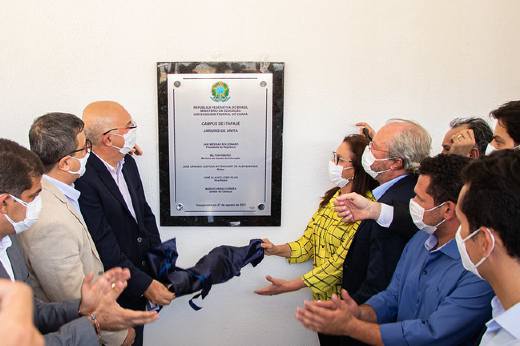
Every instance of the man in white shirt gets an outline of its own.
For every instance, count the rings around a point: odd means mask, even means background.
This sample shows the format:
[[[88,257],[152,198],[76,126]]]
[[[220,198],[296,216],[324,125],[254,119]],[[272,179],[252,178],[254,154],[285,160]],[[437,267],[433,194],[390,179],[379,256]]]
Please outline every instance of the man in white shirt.
[[[473,161],[461,174],[465,184],[459,196],[457,207],[457,216],[462,224],[456,236],[459,250],[465,268],[488,281],[497,295],[493,300],[493,319],[486,324],[487,330],[481,341],[481,345],[488,346],[498,345],[503,346],[520,345],[520,234],[518,228],[520,223],[520,156],[519,150],[502,150],[481,159]]]

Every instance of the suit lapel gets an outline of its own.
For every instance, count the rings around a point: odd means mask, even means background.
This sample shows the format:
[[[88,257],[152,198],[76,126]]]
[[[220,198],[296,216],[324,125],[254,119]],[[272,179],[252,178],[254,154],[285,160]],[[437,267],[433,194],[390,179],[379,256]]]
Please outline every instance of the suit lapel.
[[[97,259],[101,262],[101,258],[100,258],[95,245],[81,215],[77,212],[76,208],[72,205],[64,194],[51,182],[45,179],[42,179],[42,184],[43,188],[53,195],[59,202],[64,204],[69,212],[73,215],[81,226],[87,237],[89,241],[92,251]]]
[[[118,187],[111,174],[105,166],[103,162],[95,155],[90,155],[88,160],[88,164],[97,172],[99,177],[101,181],[110,193],[118,200],[128,213],[130,216],[131,214]]]
[[[9,279],[9,275],[7,273],[2,263],[0,263],[0,278]],[[8,253],[9,255],[9,252]]]
[[[129,193],[131,197],[132,202],[138,225],[142,221],[139,219],[142,214],[140,210],[139,199],[136,193],[137,190],[135,185],[137,185],[135,180],[136,178],[131,169],[129,169],[129,165],[132,164],[129,160],[125,159],[125,164],[122,171],[128,188]]]
[[[27,269],[25,266],[24,260],[15,234],[10,236],[12,242],[12,246],[7,249],[7,253],[9,258],[15,279],[25,282],[28,282],[29,276]],[[2,268],[5,273],[5,270],[2,266]]]

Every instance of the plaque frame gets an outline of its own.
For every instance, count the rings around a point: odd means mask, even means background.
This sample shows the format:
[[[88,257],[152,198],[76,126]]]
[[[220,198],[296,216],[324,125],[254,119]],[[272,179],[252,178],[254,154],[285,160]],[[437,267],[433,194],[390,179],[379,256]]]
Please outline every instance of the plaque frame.
[[[283,121],[284,89],[284,72],[285,64],[281,62],[157,62],[158,113],[159,165],[160,200],[160,226],[218,226],[222,227],[231,226],[281,226],[282,163]],[[269,216],[253,215],[236,215],[178,216],[172,216],[171,211],[170,160],[170,148],[168,87],[168,74],[192,74],[194,73],[203,74],[241,73],[271,73],[273,82],[272,100],[271,167],[271,212]]]

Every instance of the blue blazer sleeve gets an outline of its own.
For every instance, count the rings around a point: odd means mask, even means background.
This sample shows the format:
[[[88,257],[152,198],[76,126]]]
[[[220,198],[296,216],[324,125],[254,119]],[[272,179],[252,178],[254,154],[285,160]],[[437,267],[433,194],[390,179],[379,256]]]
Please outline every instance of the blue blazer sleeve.
[[[394,201],[393,205],[394,209],[393,219],[392,222],[388,228],[391,231],[402,236],[410,238],[419,230],[413,221],[411,217],[409,208],[409,204],[399,201]]]
[[[395,234],[380,226],[375,221],[371,221],[372,225],[369,236],[370,247],[369,251],[370,255],[365,279],[358,290],[351,297],[357,302],[364,302],[374,295],[386,289],[392,278],[395,268],[401,256],[402,251],[408,240],[408,238]]]
[[[35,298],[35,325],[43,335],[46,346],[63,345],[80,346],[95,345],[99,343],[99,339],[90,321],[85,317],[79,318],[78,314],[79,304],[80,300],[76,300],[56,303],[43,303]]]
[[[377,224],[374,220],[365,220],[360,224],[350,249],[345,259],[344,266],[342,287],[346,289],[354,300],[361,305],[372,296],[385,289],[389,284],[404,247],[416,230],[404,232],[406,236],[402,235],[398,232],[394,232]],[[397,202],[406,203],[414,196],[414,187],[418,178],[407,176],[398,181],[381,196],[378,201],[394,206]]]

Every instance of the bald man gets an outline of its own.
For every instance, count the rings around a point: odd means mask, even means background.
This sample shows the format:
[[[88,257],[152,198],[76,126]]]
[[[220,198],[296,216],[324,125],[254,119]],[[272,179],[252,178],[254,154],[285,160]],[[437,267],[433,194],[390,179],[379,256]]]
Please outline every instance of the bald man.
[[[85,109],[82,118],[85,124],[84,132],[92,144],[92,153],[88,160],[85,174],[75,182],[75,188],[81,192],[79,200],[81,211],[105,268],[119,267],[130,268],[131,276],[127,288],[120,298],[119,303],[124,307],[139,310],[145,309],[147,301],[157,305],[168,305],[175,296],[163,284],[153,278],[152,269],[147,261],[146,250],[161,243],[155,217],[146,200],[142,184],[136,163],[130,154],[135,148],[137,125],[125,108],[116,102],[108,101],[100,101],[89,104]],[[134,345],[142,345],[142,328],[136,328],[136,337]]]

